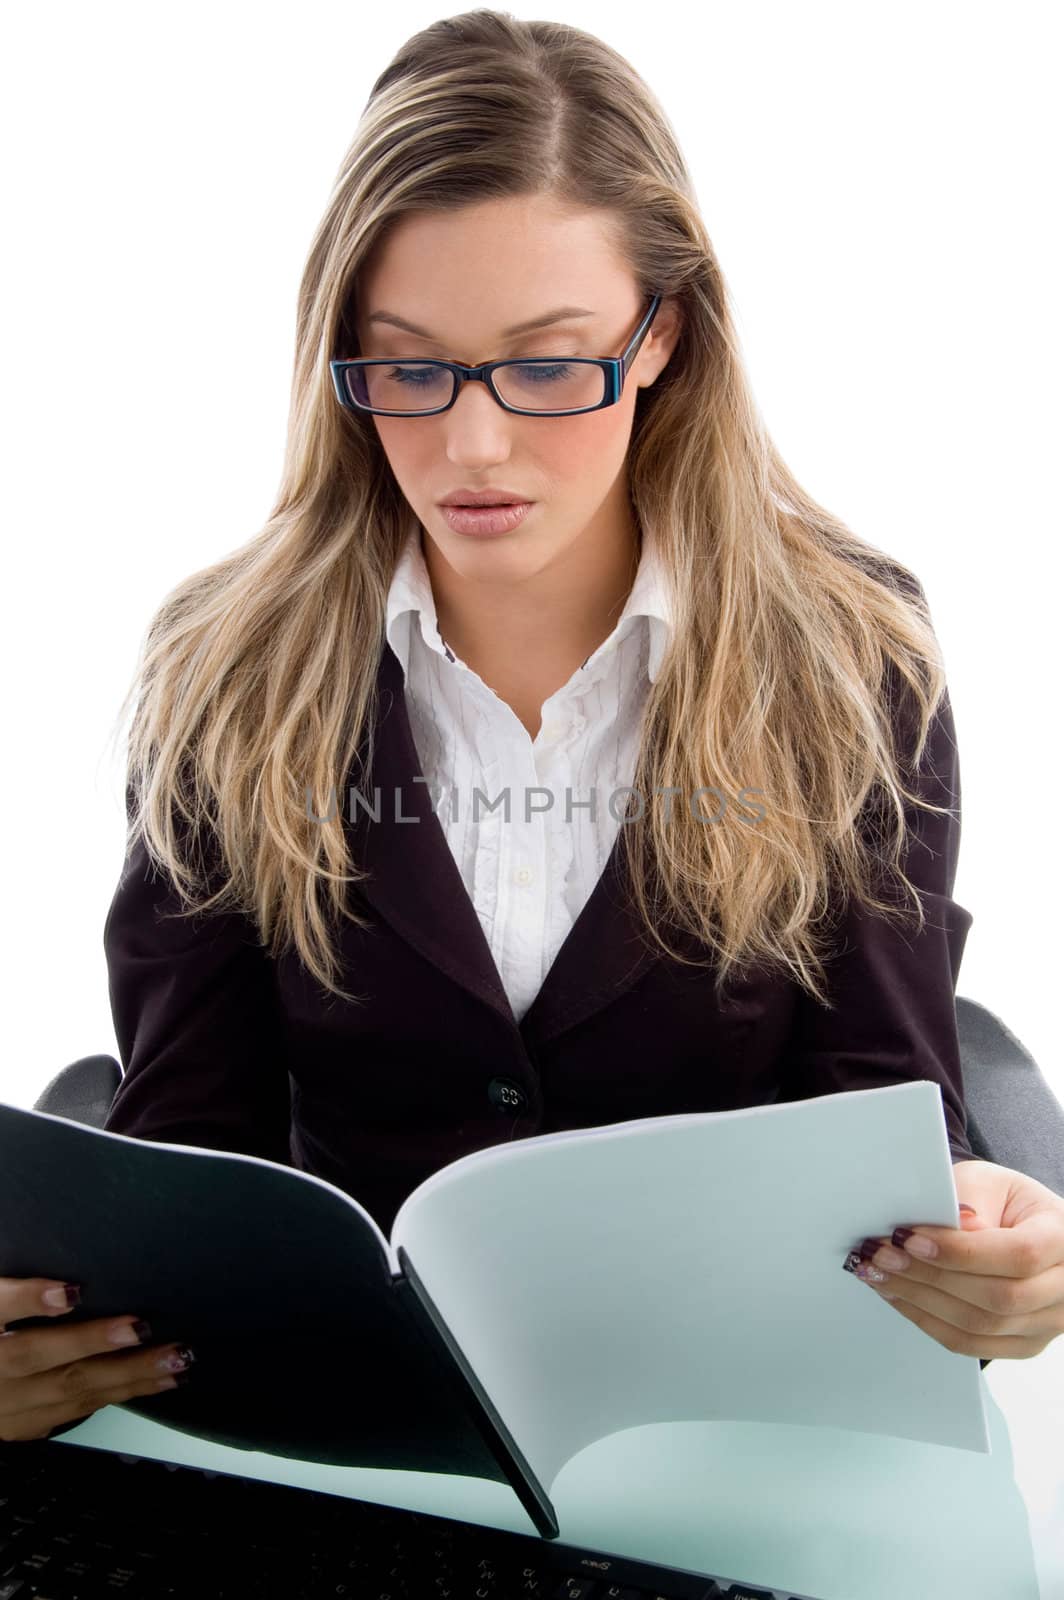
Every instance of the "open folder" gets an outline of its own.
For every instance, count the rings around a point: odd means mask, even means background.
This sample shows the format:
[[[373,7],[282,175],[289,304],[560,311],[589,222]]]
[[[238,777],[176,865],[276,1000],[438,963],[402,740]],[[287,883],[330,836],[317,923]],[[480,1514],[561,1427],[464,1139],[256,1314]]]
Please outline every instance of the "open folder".
[[[868,1431],[987,1453],[990,1449],[978,1360],[945,1350],[841,1266],[864,1235],[887,1235],[898,1224],[960,1225],[939,1086],[923,1080],[766,1106],[670,1116],[527,1138],[470,1153],[433,1174],[399,1207],[389,1240],[359,1202],[324,1179],[253,1156],[132,1138],[0,1102],[0,1275],[49,1277],[82,1283],[82,1304],[60,1322],[132,1313],[150,1321],[153,1343],[185,1341],[197,1355],[187,1387],[121,1402],[122,1408],[224,1445],[336,1465],[453,1473],[510,1483],[543,1536],[559,1534],[549,1492],[562,1467],[584,1448],[622,1429],[667,1421],[750,1420]],[[56,1322],[44,1315],[9,1324],[11,1330]]]

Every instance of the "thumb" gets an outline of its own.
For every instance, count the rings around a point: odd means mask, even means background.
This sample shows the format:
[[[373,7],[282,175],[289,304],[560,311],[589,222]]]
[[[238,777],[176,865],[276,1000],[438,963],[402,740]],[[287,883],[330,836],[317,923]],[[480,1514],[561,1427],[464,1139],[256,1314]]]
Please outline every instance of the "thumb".
[[[962,1201],[959,1205],[959,1215],[961,1228],[966,1231],[979,1231],[991,1225],[972,1207]]]

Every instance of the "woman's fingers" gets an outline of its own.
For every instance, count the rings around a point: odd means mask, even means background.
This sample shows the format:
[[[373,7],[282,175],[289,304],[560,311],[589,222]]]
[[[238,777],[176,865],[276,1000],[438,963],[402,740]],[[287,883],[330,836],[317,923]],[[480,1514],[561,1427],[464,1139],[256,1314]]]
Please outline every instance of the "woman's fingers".
[[[172,1386],[173,1369],[168,1372],[161,1364],[184,1347],[174,1344],[150,1346],[151,1329],[134,1316],[109,1317],[55,1326],[18,1327],[18,1320],[41,1315],[46,1309],[41,1296],[52,1280],[0,1278],[0,1443],[43,1437],[59,1425],[81,1421],[103,1406]]]
[[[65,1426],[70,1427],[88,1419],[96,1410],[140,1396],[152,1394],[173,1386],[173,1378],[167,1379],[163,1373],[153,1369],[147,1375],[142,1371],[126,1372],[122,1382],[109,1389],[97,1389],[90,1400],[84,1399],[80,1411],[74,1401],[36,1407],[18,1417],[19,1433],[11,1436],[5,1434],[2,1417],[0,1419],[0,1442],[26,1442],[47,1437],[53,1430]]]
[[[13,1278],[0,1276],[0,1335],[4,1332],[9,1322],[35,1316],[48,1315],[60,1317],[70,1308],[64,1301],[57,1306],[54,1302],[65,1286],[53,1279],[44,1277]]]

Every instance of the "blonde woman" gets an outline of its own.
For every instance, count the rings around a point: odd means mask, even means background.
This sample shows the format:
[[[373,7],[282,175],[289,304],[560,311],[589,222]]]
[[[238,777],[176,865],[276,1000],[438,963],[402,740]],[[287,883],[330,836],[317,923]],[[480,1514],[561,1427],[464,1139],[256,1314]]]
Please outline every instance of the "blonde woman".
[[[139,1137],[249,1152],[317,1174],[351,1192],[387,1231],[401,1201],[433,1171],[473,1150],[538,1133],[927,1079],[939,1084],[959,1200],[974,1209],[961,1229],[908,1227],[856,1246],[850,1264],[933,1340],[979,1359],[1032,1357],[1064,1329],[1064,1201],[1024,1175],[975,1158],[967,1138],[953,992],[972,915],[951,898],[959,843],[959,767],[943,662],[919,579],[811,500],[775,451],[748,387],[723,278],[668,118],[633,68],[605,43],[572,27],[481,10],[439,21],[407,42],[376,82],[310,248],[299,296],[291,412],[281,489],[261,533],[178,586],[152,618],[137,676],[128,754],[129,854],[106,921],[105,943],[123,1075],[106,1127]],[[147,1376],[155,1351],[108,1354],[101,1323],[14,1335],[25,1351],[0,1382],[0,1437],[29,1437],[85,1411],[64,1389],[64,1366],[94,1353],[102,1405]],[[43,1280],[7,1281],[7,1317],[38,1311]]]

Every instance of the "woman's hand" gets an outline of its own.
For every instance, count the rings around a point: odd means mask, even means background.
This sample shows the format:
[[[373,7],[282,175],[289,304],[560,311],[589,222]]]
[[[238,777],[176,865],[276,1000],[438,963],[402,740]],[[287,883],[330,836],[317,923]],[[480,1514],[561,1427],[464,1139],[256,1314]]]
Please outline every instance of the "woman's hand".
[[[60,1318],[69,1306],[54,1307],[42,1299],[44,1292],[63,1288],[51,1279],[0,1277],[0,1443],[41,1439],[60,1426],[83,1421],[97,1409],[174,1386],[160,1363],[181,1346],[144,1347],[131,1329],[136,1319],[130,1316],[99,1318],[58,1327],[5,1328],[8,1322],[49,1314]],[[117,1339],[110,1336],[118,1330],[127,1336]],[[146,1323],[141,1323],[147,1338],[152,1337]]]
[[[961,1229],[907,1223],[888,1237],[866,1239],[844,1263],[906,1318],[952,1352],[987,1359],[1023,1359],[1040,1354],[1064,1329],[1064,1199],[1042,1184],[1017,1171],[978,1159],[953,1164],[957,1200],[972,1210],[961,1210]],[[923,1255],[920,1241],[930,1241],[938,1248],[932,1257]],[[866,1272],[878,1268],[878,1278]]]

